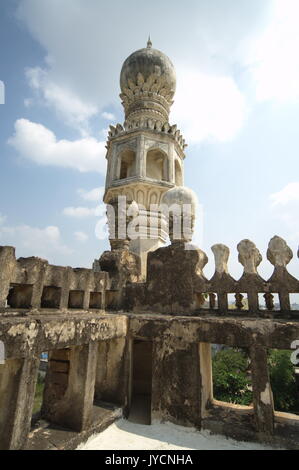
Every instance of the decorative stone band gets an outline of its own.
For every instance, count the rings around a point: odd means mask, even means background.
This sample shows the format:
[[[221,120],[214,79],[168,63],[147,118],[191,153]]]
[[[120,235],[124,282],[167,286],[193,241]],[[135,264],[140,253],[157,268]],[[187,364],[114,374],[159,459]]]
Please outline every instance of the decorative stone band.
[[[139,107],[158,109],[167,118],[169,114],[170,108],[173,103],[174,90],[170,89],[168,85],[168,80],[166,75],[160,75],[156,73],[151,74],[146,81],[140,71],[137,75],[135,80],[128,79],[127,83],[127,87],[123,87],[123,91],[120,95],[125,111],[126,117],[127,119],[132,111],[136,110],[136,106]]]
[[[118,123],[116,126],[110,125],[110,129],[108,133],[108,142],[114,138],[120,136],[124,135],[128,132],[141,129],[148,130],[156,131],[156,132],[168,134],[173,136],[183,151],[187,146],[186,142],[176,124],[175,125],[171,125],[167,122],[163,124],[160,120],[155,120],[154,118],[148,119],[141,117],[140,119],[134,120],[129,122],[125,121],[124,126]]]

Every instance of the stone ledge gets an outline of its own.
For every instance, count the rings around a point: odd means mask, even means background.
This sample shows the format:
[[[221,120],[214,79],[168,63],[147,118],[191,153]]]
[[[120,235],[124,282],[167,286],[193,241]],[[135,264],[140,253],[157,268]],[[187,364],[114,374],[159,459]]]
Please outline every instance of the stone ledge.
[[[117,408],[112,405],[102,404],[102,406],[94,405],[93,410],[93,423],[89,428],[81,432],[76,432],[65,429],[58,426],[52,425],[44,421],[39,421],[30,432],[27,443],[24,448],[24,450],[74,450],[82,443],[86,442],[88,438],[94,434],[102,432],[114,422],[122,417],[123,413],[121,408]]]

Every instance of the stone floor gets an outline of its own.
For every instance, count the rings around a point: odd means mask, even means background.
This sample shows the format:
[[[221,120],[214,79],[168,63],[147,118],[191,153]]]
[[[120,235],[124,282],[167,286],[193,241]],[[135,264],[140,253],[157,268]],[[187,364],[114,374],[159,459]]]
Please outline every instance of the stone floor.
[[[169,423],[148,425],[134,423],[127,420],[121,419],[110,426],[100,434],[91,437],[86,443],[79,446],[77,450],[177,450],[175,449],[196,450],[271,450],[271,448],[257,443],[247,442],[240,442],[217,435],[212,435],[206,431],[199,432],[192,428],[187,428],[174,425]]]

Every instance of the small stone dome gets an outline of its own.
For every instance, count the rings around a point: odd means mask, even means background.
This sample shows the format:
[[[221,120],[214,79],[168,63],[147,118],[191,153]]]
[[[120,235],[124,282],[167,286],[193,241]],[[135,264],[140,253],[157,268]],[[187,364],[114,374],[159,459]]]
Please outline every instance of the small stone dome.
[[[195,215],[198,200],[197,199],[196,193],[192,190],[188,188],[182,186],[178,186],[169,190],[163,194],[161,202],[169,207],[175,204],[182,206],[183,205],[190,205],[191,207],[192,215]]]

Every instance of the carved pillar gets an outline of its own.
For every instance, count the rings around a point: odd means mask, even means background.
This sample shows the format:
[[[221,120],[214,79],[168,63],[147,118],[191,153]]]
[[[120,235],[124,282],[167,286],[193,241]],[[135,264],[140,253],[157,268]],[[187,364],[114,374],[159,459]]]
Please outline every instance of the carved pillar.
[[[136,175],[139,177],[146,177],[146,154],[145,143],[145,139],[144,135],[140,135],[137,142],[136,163]]]

